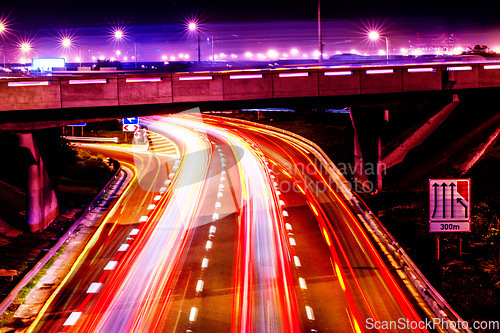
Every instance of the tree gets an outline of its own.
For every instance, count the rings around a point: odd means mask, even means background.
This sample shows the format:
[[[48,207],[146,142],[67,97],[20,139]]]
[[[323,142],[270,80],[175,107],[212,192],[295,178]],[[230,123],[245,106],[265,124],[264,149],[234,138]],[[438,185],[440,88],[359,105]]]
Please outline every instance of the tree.
[[[118,61],[112,61],[107,59],[103,60],[98,59],[95,64],[95,69],[98,70],[101,68],[106,67],[114,67],[119,70],[123,69],[123,65]]]

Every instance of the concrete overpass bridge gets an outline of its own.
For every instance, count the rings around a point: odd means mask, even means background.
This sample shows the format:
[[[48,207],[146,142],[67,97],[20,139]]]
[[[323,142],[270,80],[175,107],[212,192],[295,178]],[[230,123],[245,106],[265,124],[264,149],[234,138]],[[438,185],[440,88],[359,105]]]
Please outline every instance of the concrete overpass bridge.
[[[321,97],[452,90],[470,89],[496,87],[500,87],[500,63],[433,63],[412,65],[357,67],[325,67],[281,68],[265,70],[243,70],[210,72],[135,74],[114,75],[109,73],[97,74],[90,72],[83,74],[29,78],[8,78],[0,79],[0,111],[54,109],[162,104],[222,102],[305,97]]]
[[[428,137],[447,117],[459,102],[458,94],[464,91],[500,88],[500,62],[456,62],[426,63],[351,67],[344,66],[280,68],[260,70],[237,70],[172,73],[73,73],[57,76],[52,76],[0,79],[0,130],[10,130],[19,133],[19,146],[30,151],[34,161],[28,169],[29,188],[28,223],[32,231],[43,229],[57,213],[57,204],[35,142],[31,136],[33,130],[59,126],[96,119],[113,119],[119,117],[147,114],[176,112],[199,106],[203,109],[235,109],[253,106],[286,105],[316,105],[341,102],[351,106],[351,118],[355,132],[355,161],[358,165],[356,179],[361,183],[374,183],[380,190],[382,170],[378,169],[375,175],[367,175],[366,164],[391,166],[401,162],[408,152]],[[440,94],[450,99],[437,113],[426,119],[418,130],[385,149],[380,140],[382,128],[389,117],[388,102],[410,94],[425,96],[431,94]]]

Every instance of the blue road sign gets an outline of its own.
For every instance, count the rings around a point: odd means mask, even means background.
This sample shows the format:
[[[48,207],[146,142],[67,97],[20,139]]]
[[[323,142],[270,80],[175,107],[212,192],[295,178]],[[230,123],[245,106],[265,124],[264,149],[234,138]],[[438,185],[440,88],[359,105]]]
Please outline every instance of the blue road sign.
[[[132,117],[128,118],[123,118],[123,125],[138,125],[139,123],[139,117]]]
[[[69,126],[85,126],[88,124],[84,123],[78,123],[80,124],[76,124],[66,125]]]

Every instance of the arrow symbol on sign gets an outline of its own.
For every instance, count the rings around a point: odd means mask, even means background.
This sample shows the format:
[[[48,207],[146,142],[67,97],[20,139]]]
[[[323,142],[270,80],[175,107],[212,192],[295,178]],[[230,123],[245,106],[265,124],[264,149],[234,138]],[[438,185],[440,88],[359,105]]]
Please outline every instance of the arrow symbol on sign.
[[[456,186],[453,182],[450,184],[451,190],[451,218],[454,218],[454,187]]]
[[[435,183],[431,186],[434,187],[434,209],[433,211],[432,218],[434,218],[437,210],[437,192],[439,185],[436,184],[438,183]]]
[[[462,199],[457,197],[456,202],[460,204],[464,207],[465,211],[465,218],[468,218],[468,207],[466,203],[462,201]]]
[[[443,202],[443,218],[446,218],[445,197],[446,199],[446,187],[447,187],[446,183],[443,182],[441,185],[443,189],[443,194],[442,192],[443,198],[442,197]]]

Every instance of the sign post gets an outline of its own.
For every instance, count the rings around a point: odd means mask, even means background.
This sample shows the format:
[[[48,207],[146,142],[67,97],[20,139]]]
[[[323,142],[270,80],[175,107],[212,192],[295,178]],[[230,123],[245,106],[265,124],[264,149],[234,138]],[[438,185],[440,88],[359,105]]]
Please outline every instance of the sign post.
[[[81,135],[83,138],[83,127],[84,127],[88,124],[84,123],[81,123],[77,124],[72,124],[67,126],[70,126],[72,129],[72,136],[74,136],[74,128],[77,127],[81,127]]]
[[[125,133],[125,141],[126,139],[126,132],[135,132],[139,130],[140,129],[139,118],[140,117],[131,117],[129,118],[123,118],[122,124],[122,128]]]
[[[470,179],[429,179],[429,212],[430,232],[434,232],[438,233],[445,232],[470,232]],[[436,257],[439,262],[439,234],[436,234]],[[461,238],[460,240],[460,249],[461,247]]]

